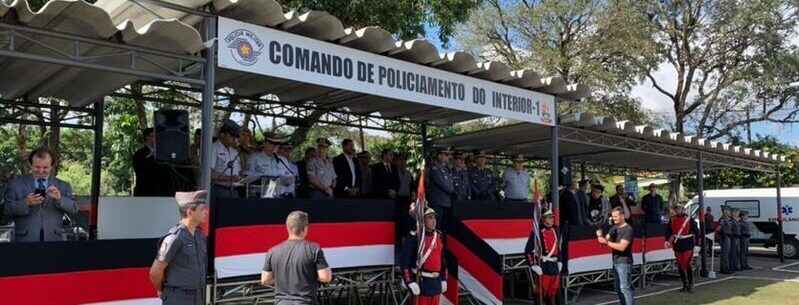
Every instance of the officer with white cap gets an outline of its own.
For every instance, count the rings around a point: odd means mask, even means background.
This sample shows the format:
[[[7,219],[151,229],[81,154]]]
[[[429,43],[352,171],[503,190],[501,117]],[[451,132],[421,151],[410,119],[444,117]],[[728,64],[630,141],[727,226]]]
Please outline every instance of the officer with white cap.
[[[180,223],[170,229],[166,235],[159,241],[159,249],[150,270],[150,279],[162,300],[164,305],[204,305],[204,289],[206,282],[207,251],[206,244],[206,236],[197,228],[208,219],[207,191],[197,191],[195,192],[177,192],[175,196],[181,218]]]

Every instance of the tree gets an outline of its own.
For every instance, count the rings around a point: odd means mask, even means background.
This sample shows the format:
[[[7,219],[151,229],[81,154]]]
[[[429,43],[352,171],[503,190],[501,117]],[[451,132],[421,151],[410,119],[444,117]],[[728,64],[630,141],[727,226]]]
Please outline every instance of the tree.
[[[485,60],[497,60],[505,63],[514,69],[531,69],[545,75],[561,76],[568,84],[577,83],[589,86],[595,94],[587,102],[575,103],[562,103],[561,113],[588,111],[629,119],[642,124],[649,115],[641,109],[639,101],[628,96],[629,91],[638,81],[640,70],[630,58],[643,54],[654,53],[650,45],[641,43],[642,39],[629,39],[641,36],[639,28],[624,26],[634,11],[630,10],[628,1],[582,0],[557,1],[553,0],[532,1],[526,0],[507,1],[501,0],[486,0],[461,28],[462,32],[455,37],[469,51]]]
[[[480,0],[380,0],[362,1],[340,0],[288,0],[280,2],[285,6],[292,9],[309,9],[326,11],[340,19],[344,25],[358,28],[369,26],[379,26],[389,32],[396,34],[399,39],[414,39],[418,37],[424,37],[426,33],[425,24],[438,29],[438,37],[445,45],[454,32],[458,23],[467,19],[472,9],[478,6]]]
[[[749,188],[762,187],[776,187],[776,175],[772,173],[767,173],[730,168],[725,168],[706,173],[704,184],[706,189],[721,189],[737,187]],[[749,146],[754,149],[764,150],[774,153],[787,156],[787,162],[781,165],[783,187],[799,184],[799,168],[797,165],[799,154],[796,147],[788,144],[782,143],[776,138],[772,136],[757,136],[755,140]],[[687,190],[693,193],[697,192],[697,183],[695,177],[686,177],[685,182]]]
[[[750,122],[770,120],[780,122],[794,120],[793,115],[777,120],[771,114],[789,105],[779,97],[769,98],[770,93],[781,92],[793,95],[794,91],[786,92],[787,83],[772,83],[762,97],[756,99],[741,92],[774,80],[773,73],[778,70],[782,56],[796,49],[789,44],[797,24],[797,9],[793,0],[764,0],[742,1],[731,0],[697,1],[664,0],[660,1],[642,1],[630,6],[639,12],[627,21],[626,26],[643,29],[634,40],[645,41],[646,49],[656,49],[655,57],[641,57],[629,56],[631,62],[636,62],[653,86],[671,101],[675,113],[674,130],[678,132],[688,132],[687,127],[693,126],[697,135],[701,137],[717,138],[728,134],[737,127]],[[663,67],[672,68],[676,73],[676,88],[667,88],[663,81],[654,77],[654,72]],[[760,112],[749,111],[749,120],[730,120],[730,116],[718,115],[727,111],[745,111],[762,104],[764,111]]]

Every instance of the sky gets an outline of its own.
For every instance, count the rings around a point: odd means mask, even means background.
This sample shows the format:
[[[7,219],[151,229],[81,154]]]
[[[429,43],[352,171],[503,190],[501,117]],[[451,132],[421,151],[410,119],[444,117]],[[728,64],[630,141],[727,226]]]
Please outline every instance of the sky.
[[[659,115],[663,115],[673,119],[674,113],[670,100],[656,89],[648,79],[632,89],[631,95],[640,99],[643,107]],[[799,146],[799,125],[791,124],[779,124],[768,122],[761,122],[752,124],[752,136],[754,140],[758,134],[762,136],[768,135],[776,137],[781,141],[795,146]],[[656,81],[667,91],[672,92],[676,87],[676,71],[671,65],[663,63],[653,75]]]
[[[631,95],[640,99],[644,108],[649,110],[658,115],[670,118],[674,118],[674,111],[668,98],[654,88],[648,79],[633,88]],[[768,135],[773,136],[779,139],[783,142],[799,147],[799,125],[793,124],[779,124],[767,122],[761,122],[752,124],[752,136],[754,140],[757,134],[763,136]],[[676,87],[676,70],[669,65],[664,63],[659,68],[653,75],[657,82],[666,90],[674,90]],[[448,48],[444,48],[437,36],[438,32],[436,27],[426,26],[426,38],[432,43],[438,47],[440,52],[449,52],[458,50],[457,41],[451,40]],[[794,39],[794,44],[799,45],[799,37]]]

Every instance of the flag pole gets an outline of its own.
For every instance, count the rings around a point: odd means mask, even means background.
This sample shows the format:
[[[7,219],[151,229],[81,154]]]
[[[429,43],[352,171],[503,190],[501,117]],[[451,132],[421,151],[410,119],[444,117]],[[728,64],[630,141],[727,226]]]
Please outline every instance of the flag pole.
[[[537,179],[534,179],[533,190],[533,224],[535,249],[534,258],[534,264],[541,266],[542,248],[542,243],[540,238],[540,234],[541,196]],[[543,277],[536,274],[538,304],[543,304]]]
[[[421,274],[422,254],[424,250],[424,242],[426,233],[424,219],[424,210],[426,209],[425,188],[426,166],[425,161],[423,158],[419,182],[417,188],[416,210],[415,216],[417,224],[416,233],[417,238],[418,236],[416,270],[417,270],[415,280],[417,284],[421,288]],[[421,294],[414,298],[414,305],[418,305]]]

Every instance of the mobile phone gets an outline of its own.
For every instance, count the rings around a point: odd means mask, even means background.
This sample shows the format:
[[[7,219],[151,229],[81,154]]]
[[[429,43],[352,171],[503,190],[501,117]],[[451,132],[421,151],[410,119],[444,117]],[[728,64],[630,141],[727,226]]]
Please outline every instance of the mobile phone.
[[[46,189],[40,188],[38,188],[34,190],[34,194],[38,195],[44,198],[48,197],[47,196],[47,192]]]

